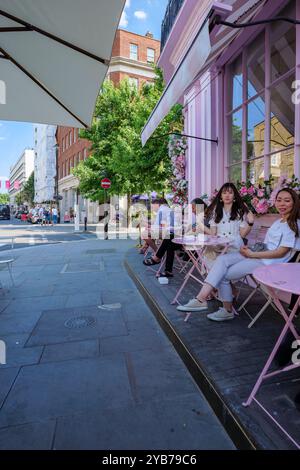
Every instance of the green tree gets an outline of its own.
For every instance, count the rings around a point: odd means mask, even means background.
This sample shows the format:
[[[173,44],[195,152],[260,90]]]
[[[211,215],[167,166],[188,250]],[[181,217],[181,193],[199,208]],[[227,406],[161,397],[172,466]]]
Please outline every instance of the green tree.
[[[104,177],[111,178],[112,184],[109,193],[121,195],[154,191],[161,192],[167,189],[168,184],[171,174],[171,164],[168,153],[169,137],[155,138],[173,131],[180,131],[182,127],[182,109],[181,105],[176,105],[160,125],[144,147],[142,147],[140,136],[142,129],[164,89],[164,85],[161,71],[157,69],[154,85],[144,85],[140,91],[136,90],[125,78],[117,87],[110,81],[106,81],[98,98],[95,110],[95,117],[91,129],[82,131],[81,136],[91,141],[91,156],[86,160],[78,165],[73,171],[80,181],[80,192],[89,199],[102,202],[104,197],[104,193],[100,186],[100,180]]]
[[[0,204],[9,204],[9,195],[6,193],[2,193],[4,194],[0,194]]]
[[[22,196],[23,202],[27,202],[31,205],[33,205],[34,201],[35,192],[34,187],[34,172],[32,172],[32,173],[25,184],[21,192],[22,194]]]
[[[23,194],[21,190],[16,196],[15,199],[15,201],[17,205],[18,206],[22,205],[24,201],[23,196]]]

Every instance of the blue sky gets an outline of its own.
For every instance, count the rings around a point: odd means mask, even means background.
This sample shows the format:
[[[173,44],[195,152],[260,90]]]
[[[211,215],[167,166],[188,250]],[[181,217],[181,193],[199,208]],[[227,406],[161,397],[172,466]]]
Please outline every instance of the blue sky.
[[[127,0],[120,24],[120,28],[143,35],[148,31],[152,32],[155,38],[160,39],[160,33],[161,23],[167,6],[168,0]],[[34,144],[33,140],[33,125],[26,123],[20,123],[0,121],[0,178],[9,176],[9,169],[12,164],[15,163],[25,148],[33,148]],[[3,192],[3,182],[0,192]],[[0,106],[0,118],[1,116],[1,104]]]

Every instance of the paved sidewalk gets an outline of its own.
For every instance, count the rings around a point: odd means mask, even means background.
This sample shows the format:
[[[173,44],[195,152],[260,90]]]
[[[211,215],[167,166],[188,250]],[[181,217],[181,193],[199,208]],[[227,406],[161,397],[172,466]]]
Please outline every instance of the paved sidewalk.
[[[0,365],[0,449],[233,449],[234,446],[140,295],[125,270],[123,263],[126,252],[135,243],[129,240],[111,241],[88,240],[16,250],[14,268],[16,287],[7,289],[9,278],[5,271],[0,271],[0,278],[6,288],[0,292],[0,338],[7,344],[7,365]]]

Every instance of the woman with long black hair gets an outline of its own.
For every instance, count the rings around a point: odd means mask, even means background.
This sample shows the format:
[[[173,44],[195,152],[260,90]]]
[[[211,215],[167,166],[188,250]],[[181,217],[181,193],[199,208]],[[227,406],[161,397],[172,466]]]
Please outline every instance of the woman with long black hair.
[[[244,245],[244,240],[249,233],[254,223],[254,216],[243,201],[236,187],[233,183],[225,183],[221,188],[206,212],[206,217],[209,222],[210,228],[209,234],[228,238],[233,241],[228,249],[228,252],[237,251]],[[207,247],[204,254],[207,264],[211,267],[216,258],[222,251],[223,247],[209,248]]]

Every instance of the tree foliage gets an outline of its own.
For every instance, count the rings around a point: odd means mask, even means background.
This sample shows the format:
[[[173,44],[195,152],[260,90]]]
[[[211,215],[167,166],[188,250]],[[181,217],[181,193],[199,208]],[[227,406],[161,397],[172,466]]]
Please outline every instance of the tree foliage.
[[[27,202],[31,205],[33,205],[34,201],[35,192],[34,187],[34,172],[32,172],[32,173],[24,185],[24,186],[21,192],[22,194],[22,196],[23,202]]]
[[[95,117],[91,129],[83,131],[80,136],[91,140],[91,156],[72,171],[80,179],[80,191],[86,197],[92,200],[103,201],[103,191],[100,186],[100,180],[104,177],[110,178],[112,182],[110,193],[122,195],[135,193],[139,194],[154,191],[160,192],[165,190],[171,175],[171,164],[168,153],[168,136],[160,138],[154,137],[182,130],[182,107],[176,104],[143,148],[141,142],[141,132],[164,89],[164,85],[161,71],[156,68],[156,78],[153,85],[145,85],[139,92],[125,79],[117,87],[110,81],[106,81],[98,98],[95,110]]]
[[[9,204],[9,195],[7,193],[4,193],[0,194],[0,204]]]

